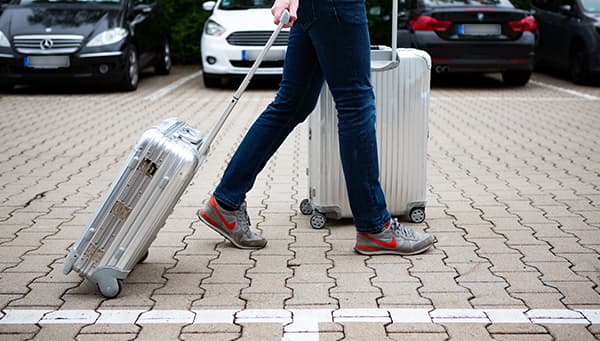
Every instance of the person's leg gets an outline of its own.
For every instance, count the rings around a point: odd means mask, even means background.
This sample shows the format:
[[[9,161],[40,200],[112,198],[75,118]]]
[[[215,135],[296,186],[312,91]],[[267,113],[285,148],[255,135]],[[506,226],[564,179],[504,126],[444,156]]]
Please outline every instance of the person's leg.
[[[244,201],[246,193],[251,189],[258,174],[292,130],[307,117],[314,108],[323,83],[323,76],[319,65],[316,61],[315,52],[311,42],[302,25],[297,23],[291,29],[287,51],[283,77],[276,98],[265,110],[254,123],[239,146],[228,166],[214,194],[216,200],[236,210]]]
[[[379,232],[390,220],[390,215],[387,211],[383,192],[380,185],[375,127],[375,101],[370,79],[370,43],[364,1],[356,0],[329,0],[323,3],[320,20],[314,23],[309,32],[314,43],[319,62],[336,104],[339,121],[338,125],[341,159],[354,221],[358,231],[372,233]]]

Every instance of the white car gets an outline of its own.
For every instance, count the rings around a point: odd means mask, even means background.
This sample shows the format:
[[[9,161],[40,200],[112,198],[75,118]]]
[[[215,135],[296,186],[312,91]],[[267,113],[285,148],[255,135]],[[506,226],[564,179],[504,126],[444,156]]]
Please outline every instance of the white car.
[[[205,24],[201,40],[201,51],[204,83],[206,87],[219,87],[226,78],[245,75],[276,27],[270,9],[272,5],[272,0],[218,0],[203,3],[203,9],[213,12]],[[277,76],[282,74],[284,58],[290,29],[284,29],[280,34],[258,69],[256,73],[257,76]]]

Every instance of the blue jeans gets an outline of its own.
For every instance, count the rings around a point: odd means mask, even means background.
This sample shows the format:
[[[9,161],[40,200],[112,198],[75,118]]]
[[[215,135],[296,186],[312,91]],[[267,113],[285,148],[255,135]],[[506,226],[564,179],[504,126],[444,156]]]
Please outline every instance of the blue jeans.
[[[282,80],[277,95],[255,122],[241,143],[229,164],[220,183],[213,194],[217,200],[233,208],[238,208],[245,199],[246,194],[252,187],[258,174],[292,130],[310,114],[315,106],[324,81],[328,83],[338,110],[340,154],[354,222],[359,232],[379,232],[390,219],[390,215],[386,208],[384,195],[380,185],[375,127],[375,103],[370,77],[370,41],[364,0],[301,0],[296,23],[291,27]]]

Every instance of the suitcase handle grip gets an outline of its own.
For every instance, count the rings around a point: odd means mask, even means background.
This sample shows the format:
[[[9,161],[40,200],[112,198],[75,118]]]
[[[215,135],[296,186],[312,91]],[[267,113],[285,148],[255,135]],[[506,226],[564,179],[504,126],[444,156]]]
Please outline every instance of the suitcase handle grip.
[[[288,24],[290,17],[289,10],[283,10],[279,23],[267,42],[265,46],[254,62],[251,68],[236,91],[233,95],[227,106],[209,133],[206,139],[199,149],[199,154],[204,155],[207,153],[210,146],[221,128],[246,89],[259,66],[261,64],[264,57],[274,43],[277,37],[280,33],[284,25]]]

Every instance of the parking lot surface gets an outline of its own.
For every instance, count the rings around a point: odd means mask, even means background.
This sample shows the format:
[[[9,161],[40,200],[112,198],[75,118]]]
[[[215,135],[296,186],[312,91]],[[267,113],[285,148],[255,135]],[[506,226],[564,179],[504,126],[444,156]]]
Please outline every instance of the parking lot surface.
[[[494,77],[456,77],[434,81],[430,99],[430,135],[428,153],[428,199],[425,222],[412,227],[433,233],[438,238],[434,248],[418,256],[361,256],[353,252],[355,233],[351,221],[331,222],[326,229],[314,230],[297,206],[307,195],[307,125],[300,125],[268,164],[248,196],[249,212],[254,226],[270,240],[265,250],[239,250],[196,220],[195,211],[210,195],[234,150],[255,117],[274,96],[274,88],[251,88],[244,96],[212,147],[210,154],[151,247],[148,259],[130,274],[119,297],[104,299],[91,284],[74,273],[64,276],[61,268],[69,248],[77,239],[142,131],[165,118],[177,116],[206,134],[232,94],[232,89],[204,89],[197,67],[177,67],[169,77],[144,77],[137,92],[123,93],[81,89],[27,88],[0,95],[0,339],[81,340],[172,340],[227,340],[239,338],[261,340],[380,340],[388,338],[398,340],[594,340],[600,338],[600,87],[579,87],[553,76],[535,74],[528,86],[510,88]]]

